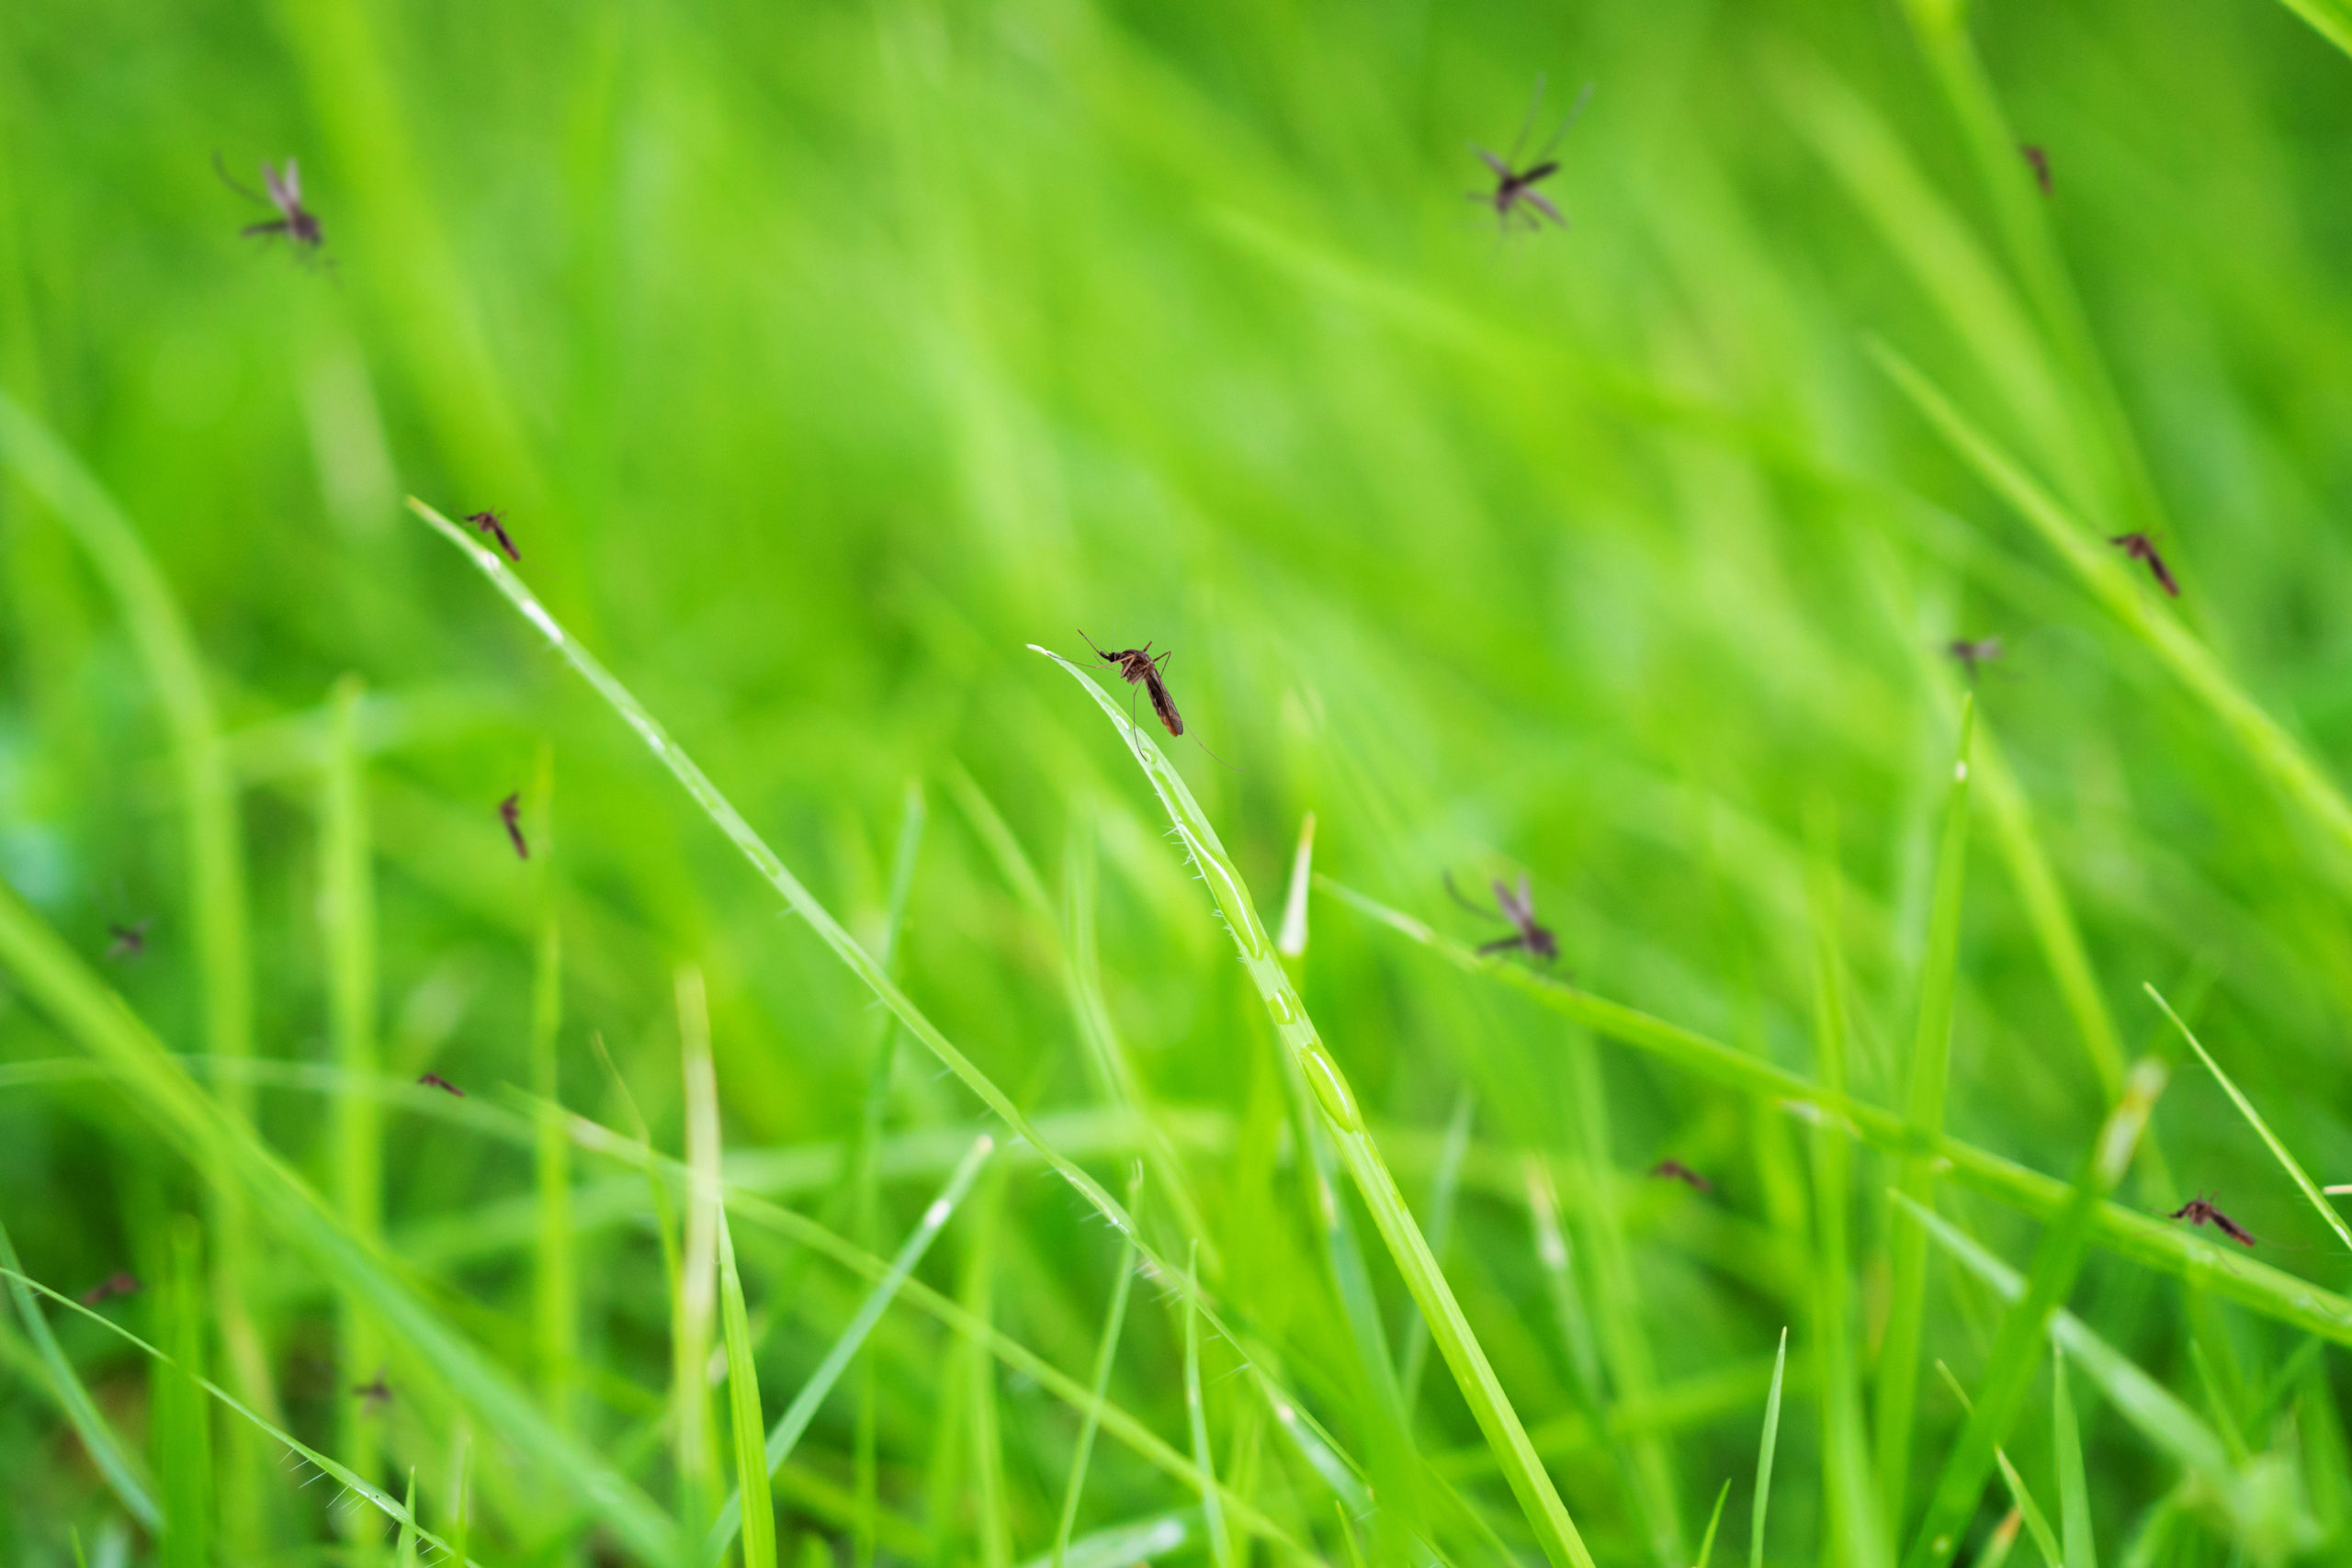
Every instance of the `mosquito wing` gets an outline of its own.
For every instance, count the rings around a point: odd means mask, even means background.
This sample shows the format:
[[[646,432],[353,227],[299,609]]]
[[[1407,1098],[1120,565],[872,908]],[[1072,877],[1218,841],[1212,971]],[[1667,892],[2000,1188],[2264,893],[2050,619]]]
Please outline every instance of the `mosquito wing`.
[[[1498,178],[1507,181],[1513,177],[1510,166],[1501,158],[1488,150],[1473,144],[1473,150]]]
[[[1523,199],[1536,211],[1550,219],[1553,223],[1565,229],[1567,225],[1565,218],[1555,205],[1542,194],[1530,189],[1522,192]]]
[[[1182,737],[1184,729],[1182,719],[1164,682],[1160,680],[1156,667],[1147,661],[1144,665],[1147,692],[1154,710],[1171,736]]]

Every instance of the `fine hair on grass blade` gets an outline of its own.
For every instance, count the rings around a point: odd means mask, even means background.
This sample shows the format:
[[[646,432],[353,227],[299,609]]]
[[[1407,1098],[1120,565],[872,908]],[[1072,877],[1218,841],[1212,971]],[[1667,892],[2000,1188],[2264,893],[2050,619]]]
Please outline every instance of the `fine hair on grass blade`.
[[[1132,1238],[1123,1237],[1119,1263],[1092,1371],[1090,1399],[1084,1415],[1050,1557],[1050,1568],[1068,1568],[1067,1558],[1118,1344],[1136,1269],[1136,1256]],[[1128,1204],[1131,1213],[1136,1210],[1141,1178],[1140,1167],[1130,1187]]]
[[[1779,1342],[1759,1447],[1751,1530],[1750,1568],[1763,1568],[1767,1513],[1780,1420],[1783,1376],[1785,1370],[1788,1331],[1784,1325]]]
[[[2201,1044],[2192,1031],[2151,983],[2143,987],[2180,1033],[2314,1208],[2347,1248],[2352,1250],[2352,1230],[2244,1093]]]
[[[1032,644],[1033,649],[1061,666],[1112,721],[1169,814],[1193,865],[1204,877],[1288,1055],[1311,1088],[1325,1125],[1477,1422],[1545,1555],[1553,1563],[1591,1568],[1592,1560],[1484,1350],[1444,1278],[1383,1157],[1370,1137],[1346,1078],[1324,1045],[1273,949],[1238,873],[1185,784],[1151,737],[1130,721],[1112,695],[1065,658]]]
[[[22,1266],[5,1224],[0,1223],[0,1265],[9,1272],[11,1295],[57,1401],[106,1483],[127,1511],[152,1533],[161,1527],[163,1515],[136,1458],[106,1420],[58,1343],[30,1289],[20,1276]]]
[[[736,1497],[741,1538],[742,1568],[776,1568],[775,1519],[764,1449],[764,1430],[747,1311],[730,1235],[721,1213],[718,1238],[721,1315],[737,1481]]]
[[[1695,1563],[1697,1568],[1710,1568],[1713,1551],[1732,1484],[1728,1477],[1721,1486],[1707,1526],[1703,1533]]]
[[[827,1397],[892,1302],[909,1286],[910,1275],[972,1186],[995,1148],[994,1139],[983,1134],[974,1143],[923,1214],[921,1221],[878,1276],[854,1316],[767,1435],[763,1447],[767,1476],[781,1469]],[[741,1494],[740,1490],[722,1507],[703,1549],[703,1562],[715,1565],[723,1560],[741,1520]],[[648,1174],[655,1172],[648,1152]]]
[[[1939,1177],[2036,1218],[2049,1219],[2065,1204],[2071,1186],[1946,1134],[1923,1138],[1899,1114],[1830,1090],[1810,1078],[1690,1030],[1512,964],[1487,960],[1412,917],[1317,873],[1317,886],[1455,966],[1532,998],[1538,1004],[1720,1088],[1772,1100],[1812,1122],[1894,1155],[1926,1155],[1943,1166]],[[2225,1254],[2211,1243],[2134,1209],[2106,1202],[2097,1210],[2092,1239],[2116,1255],[2175,1278],[2195,1280],[2204,1290],[2276,1321],[2341,1344],[2352,1345],[2352,1301],[2233,1249]]]
[[[2047,1520],[2003,1448],[1996,1443],[1994,1451],[1995,1459],[2013,1502],[2012,1517],[2021,1517],[2025,1527],[2030,1531],[2047,1568],[2063,1568],[2063,1553]],[[1973,1416],[1975,1404],[1942,1359],[1938,1359],[1935,1366],[1965,1414]]]
[[[1973,695],[1962,699],[1954,761],[1946,794],[1933,878],[1930,915],[1918,986],[1917,1023],[1904,1077],[1905,1121],[1914,1138],[1929,1141],[1942,1131],[1951,1040],[1954,985],[1969,839],[1969,757],[1974,706]],[[1897,1211],[1890,1222],[1889,1306],[1877,1371],[1876,1407],[1880,1505],[1889,1527],[1899,1535],[1905,1514],[1926,1285],[1926,1236]],[[1931,1206],[1937,1163],[1925,1152],[1906,1154],[1897,1164],[1896,1189],[1922,1206]]]
[[[191,1376],[189,1381],[263,1435],[313,1465],[360,1499],[431,1546],[451,1555],[458,1562],[466,1562],[461,1550],[418,1525],[410,1508],[330,1456],[309,1446],[261,1416],[209,1378]],[[162,1366],[187,1375],[185,1370],[163,1350],[118,1324],[10,1267],[0,1268],[0,1276],[92,1321]]]
[[[2070,1293],[2080,1268],[2095,1208],[2122,1178],[2165,1080],[2165,1068],[2154,1059],[2142,1059],[2129,1073],[2124,1096],[2103,1123],[2069,1203],[2045,1228],[2023,1292],[2006,1314],[1986,1360],[1973,1408],[1943,1468],[1905,1561],[1906,1568],[1934,1568],[1951,1560],[1978,1506],[1988,1471],[2034,1376],[2051,1321]],[[1925,1207],[1913,1199],[1906,1213]]]

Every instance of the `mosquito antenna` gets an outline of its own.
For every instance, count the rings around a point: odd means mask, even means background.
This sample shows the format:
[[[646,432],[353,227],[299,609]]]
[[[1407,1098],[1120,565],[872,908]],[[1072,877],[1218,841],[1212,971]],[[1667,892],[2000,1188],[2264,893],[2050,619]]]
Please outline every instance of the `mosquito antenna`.
[[[1580,117],[1593,91],[1593,82],[1588,81],[1583,86],[1570,109],[1533,161],[1541,162],[1552,152]]]
[[[221,154],[216,148],[212,155],[213,165],[219,176],[230,188],[252,201],[263,205],[273,205],[267,198],[236,180],[228,171]]]
[[[1474,903],[1462,895],[1452,880],[1449,869],[1442,872],[1443,882],[1450,895],[1465,909],[1483,918],[1492,919],[1500,918],[1493,911],[1483,908]]]
[[[1100,656],[1107,659],[1111,656],[1106,653],[1080,627],[1080,634],[1083,639],[1088,641],[1090,647]]]
[[[1514,171],[1519,167],[1520,154],[1535,124],[1546,86],[1546,75],[1539,72],[1533,96],[1521,130],[1515,138],[1508,163]]]

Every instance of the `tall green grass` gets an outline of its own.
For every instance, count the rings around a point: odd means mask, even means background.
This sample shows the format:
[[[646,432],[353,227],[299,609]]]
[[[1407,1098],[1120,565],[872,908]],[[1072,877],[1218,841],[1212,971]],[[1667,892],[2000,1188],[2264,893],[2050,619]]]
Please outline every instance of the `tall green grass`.
[[[1120,7],[1084,1],[398,8],[377,1],[201,15],[34,0],[0,29],[0,1559],[15,1562],[1071,1568],[1689,1563],[1737,1554],[1763,1565],[2327,1563],[2352,1537],[2339,1353],[2352,1339],[2346,1066],[2352,700],[2343,441],[2352,412],[2344,165],[2352,149],[2352,21],[2338,0],[1995,9],[1924,0],[1873,13],[1760,7]],[[1543,76],[1537,145],[1587,79],[1594,95],[1544,185],[1570,227],[1498,236],[1472,143],[1506,151]],[[208,169],[216,146],[234,175],[296,154],[327,255],[239,236],[256,218]],[[1477,950],[1507,929],[1445,897],[1526,873],[1561,961]],[[1079,637],[1172,652],[1177,738]],[[2176,603],[2107,539],[2152,531],[2186,589]],[[2255,1248],[2165,1217],[2201,1192],[2257,1237]],[[1970,684],[1942,646],[1989,634],[2006,651]],[[497,508],[521,561],[460,520]]]

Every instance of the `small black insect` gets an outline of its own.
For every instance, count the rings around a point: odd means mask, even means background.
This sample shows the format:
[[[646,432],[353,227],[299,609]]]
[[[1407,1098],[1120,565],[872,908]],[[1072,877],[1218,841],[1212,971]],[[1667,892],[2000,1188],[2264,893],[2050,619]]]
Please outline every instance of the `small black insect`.
[[[1979,672],[1980,665],[1996,661],[2003,658],[2003,645],[1999,637],[1989,637],[1979,639],[1953,639],[1946,645],[1945,652],[1962,666],[1969,681],[1973,683]]]
[[[2200,1195],[2166,1217],[2172,1220],[2188,1219],[2194,1226],[2211,1223],[2226,1235],[2250,1248],[2256,1246],[2255,1238],[2215,1207]]]
[[[504,528],[499,513],[488,510],[466,515],[466,521],[475,525],[478,531],[493,536],[501,548],[514,562],[519,564],[521,558]]]
[[[2122,549],[2129,558],[2146,562],[2154,579],[2168,595],[2178,598],[2180,590],[2156,547],[2144,533],[2134,532],[2110,537],[2109,543]]]
[[[280,214],[277,220],[246,226],[241,232],[243,237],[284,235],[297,245],[315,253],[323,243],[323,234],[319,220],[301,204],[299,167],[296,160],[289,156],[280,168],[274,169],[266,160],[260,164],[266,195],[256,193],[230,175],[217,151],[214,156],[216,170],[224,183],[248,199],[272,207]]]
[[[390,1403],[393,1395],[379,1370],[371,1382],[356,1386],[350,1391],[360,1399],[365,1408],[370,1413],[378,1411]]]
[[[455,1097],[465,1098],[464,1091],[445,1078],[435,1073],[427,1072],[420,1077],[417,1081],[420,1086],[439,1089]]]
[[[526,860],[529,858],[527,844],[520,826],[519,792],[511,794],[501,802],[498,808],[498,814],[506,829],[518,858]]]
[[[2052,181],[2050,164],[2046,151],[2041,145],[2029,143],[2019,145],[2019,152],[2032,169],[2041,190],[2045,197],[2052,193]]]
[[[128,1271],[117,1271],[85,1292],[78,1299],[84,1306],[95,1306],[113,1298],[132,1295],[141,1289],[139,1280]]]
[[[1549,964],[1559,956],[1555,932],[1534,919],[1528,877],[1521,874],[1516,894],[1498,877],[1490,883],[1502,919],[1513,927],[1515,934],[1482,944],[1476,951],[1481,956],[1517,949]],[[1464,908],[1487,919],[1498,918],[1463,897],[1453,883],[1449,872],[1443,877],[1449,893]]]
[[[1184,732],[1183,722],[1163,680],[1162,664],[1172,658],[1172,650],[1155,657],[1149,654],[1149,642],[1139,648],[1115,651],[1103,650],[1081,629],[1080,633],[1100,658],[1117,666],[1127,683],[1142,685],[1156,714],[1172,737],[1181,737]]]
[[[107,929],[112,940],[106,956],[111,961],[133,960],[144,956],[146,950],[146,933],[152,920],[142,919],[132,924],[110,923]]]
[[[1473,149],[1492,172],[1497,181],[1493,190],[1467,192],[1468,198],[1492,208],[1503,231],[1508,233],[1513,216],[1523,216],[1530,227],[1540,231],[1544,219],[1564,229],[1567,221],[1551,201],[1533,187],[1558,171],[1560,164],[1549,155],[1579,116],[1592,90],[1589,82],[1557,129],[1524,167],[1521,164],[1521,152],[1537,120],[1544,91],[1544,80],[1539,76],[1534,97],[1508,159],[1473,143]]]
[[[1713,1183],[1679,1161],[1671,1157],[1660,1160],[1648,1173],[1652,1179],[1678,1180],[1701,1192],[1713,1192]]]

